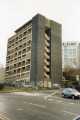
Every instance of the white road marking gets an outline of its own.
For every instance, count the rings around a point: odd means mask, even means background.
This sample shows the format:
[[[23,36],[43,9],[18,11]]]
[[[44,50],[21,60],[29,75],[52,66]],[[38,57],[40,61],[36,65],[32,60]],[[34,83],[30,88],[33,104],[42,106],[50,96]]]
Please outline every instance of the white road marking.
[[[64,113],[76,116],[79,114],[68,111],[63,111]]]
[[[53,101],[53,99],[48,99],[48,101]]]
[[[65,99],[55,96],[52,98],[48,96],[49,97],[45,96],[44,99],[50,102],[54,102],[55,101],[59,103],[60,103],[67,105],[72,105],[78,103],[80,102],[78,102]],[[66,104],[66,103],[67,103],[68,104]]]
[[[25,104],[28,102],[24,101],[24,105]]]
[[[18,108],[15,110],[21,111],[25,109],[22,108]]]
[[[46,108],[46,106],[44,105],[36,104],[32,103],[28,103],[31,105],[42,108]]]
[[[51,93],[51,94],[44,97],[45,100],[49,98],[50,97],[54,96],[57,92],[58,91]]]
[[[60,100],[58,100],[49,98],[47,99],[48,101],[49,102],[58,104],[56,103],[60,103],[68,106],[68,105],[72,105],[76,103],[67,102]],[[69,104],[66,104],[67,103]]]
[[[6,113],[0,113],[0,119],[3,120],[11,120],[3,114],[5,114]]]
[[[72,105],[76,103],[68,103]]]
[[[30,96],[41,96],[45,94],[42,93],[37,93],[33,92],[35,93],[22,92],[13,92],[13,94],[17,95]]]
[[[24,105],[26,103],[34,106],[42,108],[46,108],[46,106],[45,105],[37,104],[30,102],[24,101]]]
[[[65,101],[57,100],[56,101],[56,102],[61,103],[63,103]]]

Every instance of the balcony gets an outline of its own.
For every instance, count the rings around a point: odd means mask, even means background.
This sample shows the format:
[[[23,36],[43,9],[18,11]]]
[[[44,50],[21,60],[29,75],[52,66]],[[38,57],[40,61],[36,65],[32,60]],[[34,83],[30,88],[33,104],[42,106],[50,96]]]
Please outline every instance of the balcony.
[[[45,45],[49,47],[50,47],[50,43],[46,40],[45,41]]]
[[[46,34],[45,33],[45,38],[48,40],[50,40],[50,37]]]
[[[46,46],[45,48],[45,52],[50,53],[50,48],[49,50]]]
[[[44,55],[46,59],[50,59],[50,56],[46,53],[44,53]]]
[[[46,72],[50,72],[50,69],[48,67],[44,66],[44,69]]]
[[[46,65],[50,65],[50,62],[45,59],[44,58],[44,62]]]
[[[44,74],[44,78],[45,76],[48,80],[49,79],[49,75],[45,73]]]

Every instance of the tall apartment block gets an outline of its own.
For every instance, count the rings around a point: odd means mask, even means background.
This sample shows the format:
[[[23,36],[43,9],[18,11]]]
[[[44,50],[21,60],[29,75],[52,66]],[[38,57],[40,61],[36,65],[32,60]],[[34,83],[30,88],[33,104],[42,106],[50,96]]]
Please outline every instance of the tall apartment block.
[[[35,16],[29,21],[15,31],[15,35],[10,38],[9,37],[7,50],[6,67],[6,82],[17,85],[25,86],[29,84],[32,84],[32,86],[48,87],[52,87],[54,83],[60,83],[60,82],[62,79],[62,57],[61,48],[62,44],[61,41],[62,37],[61,32],[61,24],[58,23],[54,21],[50,20],[43,16],[39,14],[38,14]]]
[[[62,65],[63,69],[68,66],[73,67],[80,67],[80,43],[76,41],[72,42],[74,41],[66,41],[68,42],[63,42],[62,49],[63,56],[62,57],[62,62],[63,60]]]

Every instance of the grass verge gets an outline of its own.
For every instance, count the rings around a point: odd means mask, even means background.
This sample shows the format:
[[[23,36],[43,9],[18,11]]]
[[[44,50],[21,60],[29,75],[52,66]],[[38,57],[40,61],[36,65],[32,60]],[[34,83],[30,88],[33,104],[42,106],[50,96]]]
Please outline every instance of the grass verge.
[[[9,87],[5,87],[2,89],[0,89],[0,93],[5,93],[18,92],[32,92],[34,90],[31,88],[21,88]]]

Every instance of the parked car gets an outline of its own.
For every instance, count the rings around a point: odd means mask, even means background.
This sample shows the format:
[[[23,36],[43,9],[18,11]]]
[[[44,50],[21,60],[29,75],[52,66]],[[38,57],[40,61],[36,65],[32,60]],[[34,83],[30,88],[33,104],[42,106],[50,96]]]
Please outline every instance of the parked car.
[[[22,85],[23,87],[30,88],[32,87],[32,84],[27,84],[25,85],[26,84]]]
[[[62,92],[62,96],[65,97],[70,97],[74,99],[75,98],[80,98],[80,91],[79,93],[76,89],[72,88],[65,88]]]
[[[72,120],[80,120],[80,116],[77,116],[77,117]]]
[[[53,86],[54,89],[59,89],[60,88],[60,84],[54,83]]]

